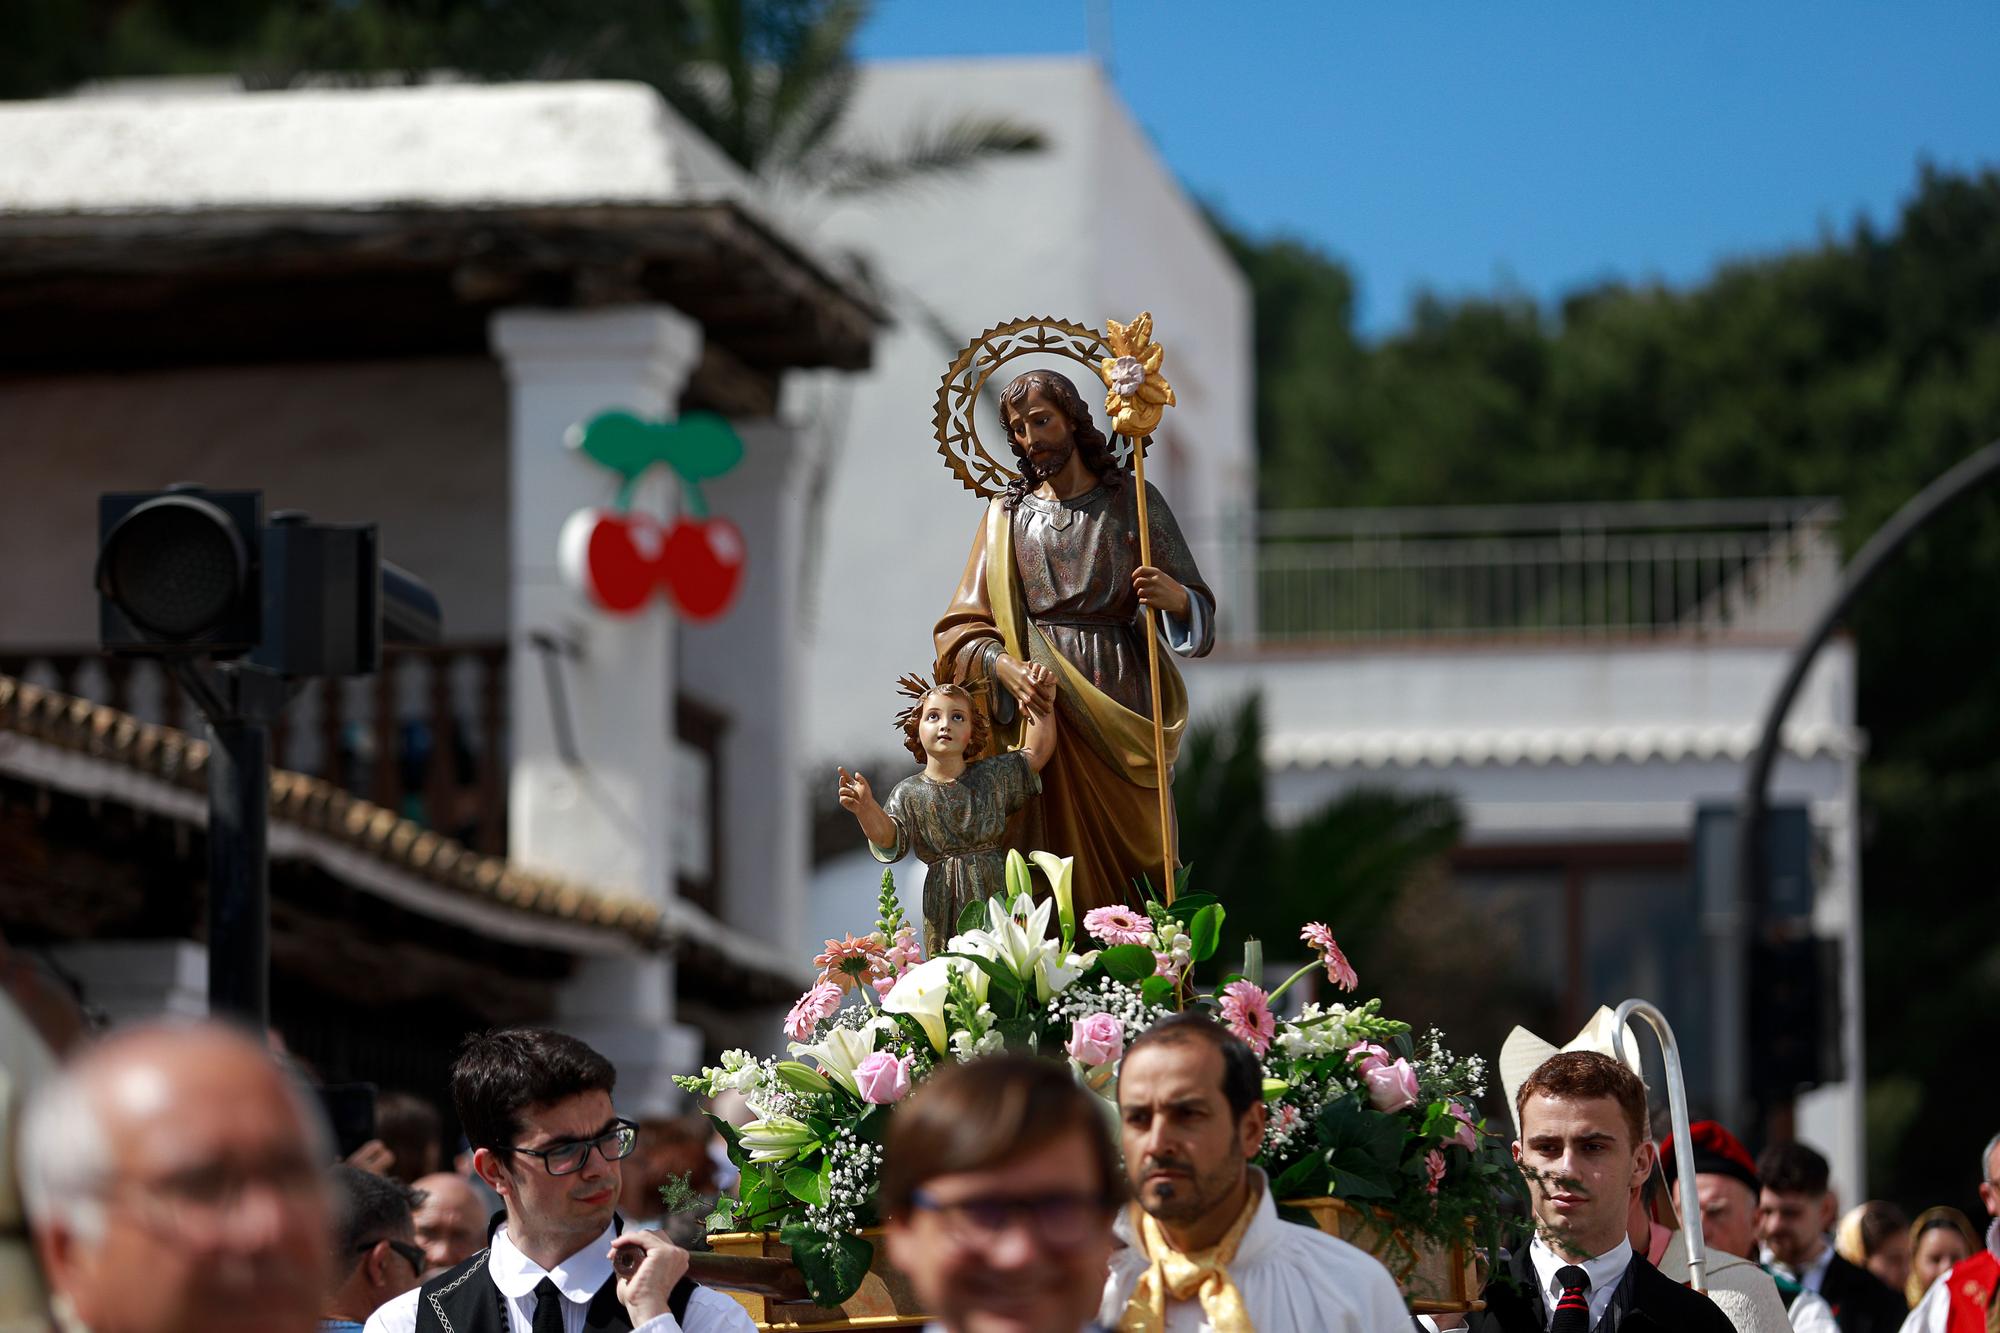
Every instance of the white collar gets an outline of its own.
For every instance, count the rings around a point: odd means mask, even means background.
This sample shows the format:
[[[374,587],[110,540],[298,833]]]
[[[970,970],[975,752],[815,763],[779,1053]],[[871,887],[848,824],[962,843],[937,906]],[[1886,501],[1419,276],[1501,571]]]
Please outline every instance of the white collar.
[[[1633,1251],[1628,1238],[1621,1234],[1615,1245],[1600,1255],[1581,1262],[1556,1254],[1537,1231],[1530,1245],[1529,1255],[1547,1309],[1553,1310],[1561,1294],[1561,1285],[1555,1277],[1562,1267],[1574,1265],[1582,1268],[1589,1280],[1590,1323],[1594,1326],[1602,1317],[1616,1288],[1633,1258]]]
[[[1797,1282],[1806,1289],[1816,1292],[1820,1290],[1836,1249],[1828,1238],[1822,1237],[1822,1243],[1816,1258],[1805,1265],[1796,1266],[1780,1263],[1772,1255],[1768,1247],[1760,1247],[1760,1258],[1766,1267],[1777,1271]]]
[[[589,1303],[612,1274],[608,1250],[617,1233],[615,1224],[608,1225],[597,1238],[581,1247],[551,1269],[544,1269],[526,1256],[513,1244],[504,1223],[492,1239],[488,1270],[496,1287],[509,1299],[520,1299],[532,1293],[544,1277],[551,1279],[567,1300],[581,1304]]]

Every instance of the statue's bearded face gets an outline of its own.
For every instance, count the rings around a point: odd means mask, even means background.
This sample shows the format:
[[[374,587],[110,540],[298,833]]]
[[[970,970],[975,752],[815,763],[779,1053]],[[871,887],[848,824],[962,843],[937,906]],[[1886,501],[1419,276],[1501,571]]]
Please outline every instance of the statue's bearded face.
[[[1068,416],[1046,391],[1038,385],[1031,390],[1017,407],[1010,404],[1006,420],[1010,441],[1026,456],[1028,472],[1037,480],[1045,480],[1058,474],[1066,466],[1075,450],[1074,430]]]

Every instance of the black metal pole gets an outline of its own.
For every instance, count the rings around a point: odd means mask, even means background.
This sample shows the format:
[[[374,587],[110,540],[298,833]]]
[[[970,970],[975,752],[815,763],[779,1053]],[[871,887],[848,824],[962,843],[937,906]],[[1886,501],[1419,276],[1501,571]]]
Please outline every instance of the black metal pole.
[[[1820,649],[1844,620],[1850,607],[1873,579],[1923,527],[1980,486],[2000,476],[2000,440],[1995,440],[1955,465],[1910,499],[1872,536],[1842,572],[1839,588],[1814,620],[1795,652],[1782,682],[1765,713],[1759,741],[1748,768],[1738,823],[1738,884],[1749,911],[1751,940],[1744,941],[1746,952],[1752,940],[1761,938],[1768,923],[1762,840],[1769,784],[1778,754],[1782,725]]]
[[[260,1034],[268,1027],[269,897],[267,846],[269,782],[269,726],[263,722],[230,717],[209,721],[208,795],[209,929],[208,989],[211,1014],[241,1021]]]

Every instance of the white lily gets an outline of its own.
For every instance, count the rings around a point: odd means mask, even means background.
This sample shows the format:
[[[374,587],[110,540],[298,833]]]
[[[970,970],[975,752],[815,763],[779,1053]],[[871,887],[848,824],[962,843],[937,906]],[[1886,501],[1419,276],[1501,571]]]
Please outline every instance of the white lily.
[[[773,1115],[745,1124],[739,1132],[739,1140],[752,1162],[779,1162],[788,1160],[819,1144],[810,1127],[790,1116]]]
[[[1029,857],[1049,880],[1058,910],[1065,949],[1075,940],[1077,925],[1073,901],[1073,881],[1074,857],[1058,857],[1046,851],[1029,852]]]
[[[1066,989],[1095,963],[1099,951],[1094,951],[1081,955],[1070,953],[1062,956],[1059,962],[1053,954],[1044,957],[1038,967],[1036,977],[1038,998],[1045,1003],[1054,995]]]
[[[976,1000],[984,1002],[991,981],[982,969],[963,959],[937,957],[919,964],[906,971],[882,1001],[881,1008],[888,1014],[907,1014],[917,1019],[936,1051],[942,1054],[948,1049],[949,1035],[944,1013],[949,997],[949,977],[954,970],[965,976]]]
[[[957,935],[949,942],[952,951],[978,953],[1000,963],[1024,982],[1033,977],[1044,954],[1061,947],[1047,938],[1048,923],[1055,904],[1047,899],[1037,906],[1028,895],[1018,895],[1006,906],[995,900],[988,899],[988,928]]]
[[[854,1070],[874,1050],[875,1034],[871,1031],[836,1027],[829,1030],[823,1040],[813,1045],[791,1043],[788,1048],[794,1056],[810,1057],[818,1064],[823,1075],[859,1096]]]

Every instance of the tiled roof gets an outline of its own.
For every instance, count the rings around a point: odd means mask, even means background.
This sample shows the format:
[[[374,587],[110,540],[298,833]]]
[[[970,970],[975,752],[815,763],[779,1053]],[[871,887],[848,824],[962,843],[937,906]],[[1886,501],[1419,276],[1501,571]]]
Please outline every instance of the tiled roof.
[[[634,897],[606,893],[559,877],[520,868],[499,857],[481,854],[386,808],[355,797],[324,779],[279,769],[271,774],[270,820],[327,839],[444,892],[577,929],[615,934],[644,950],[703,954],[757,982],[754,988],[775,998],[804,984],[791,970],[772,963],[768,946],[736,933],[697,909],[677,902],[666,908]],[[10,734],[98,760],[178,788],[205,791],[209,746],[173,728],[148,723],[109,707],[0,674],[0,741]]]

